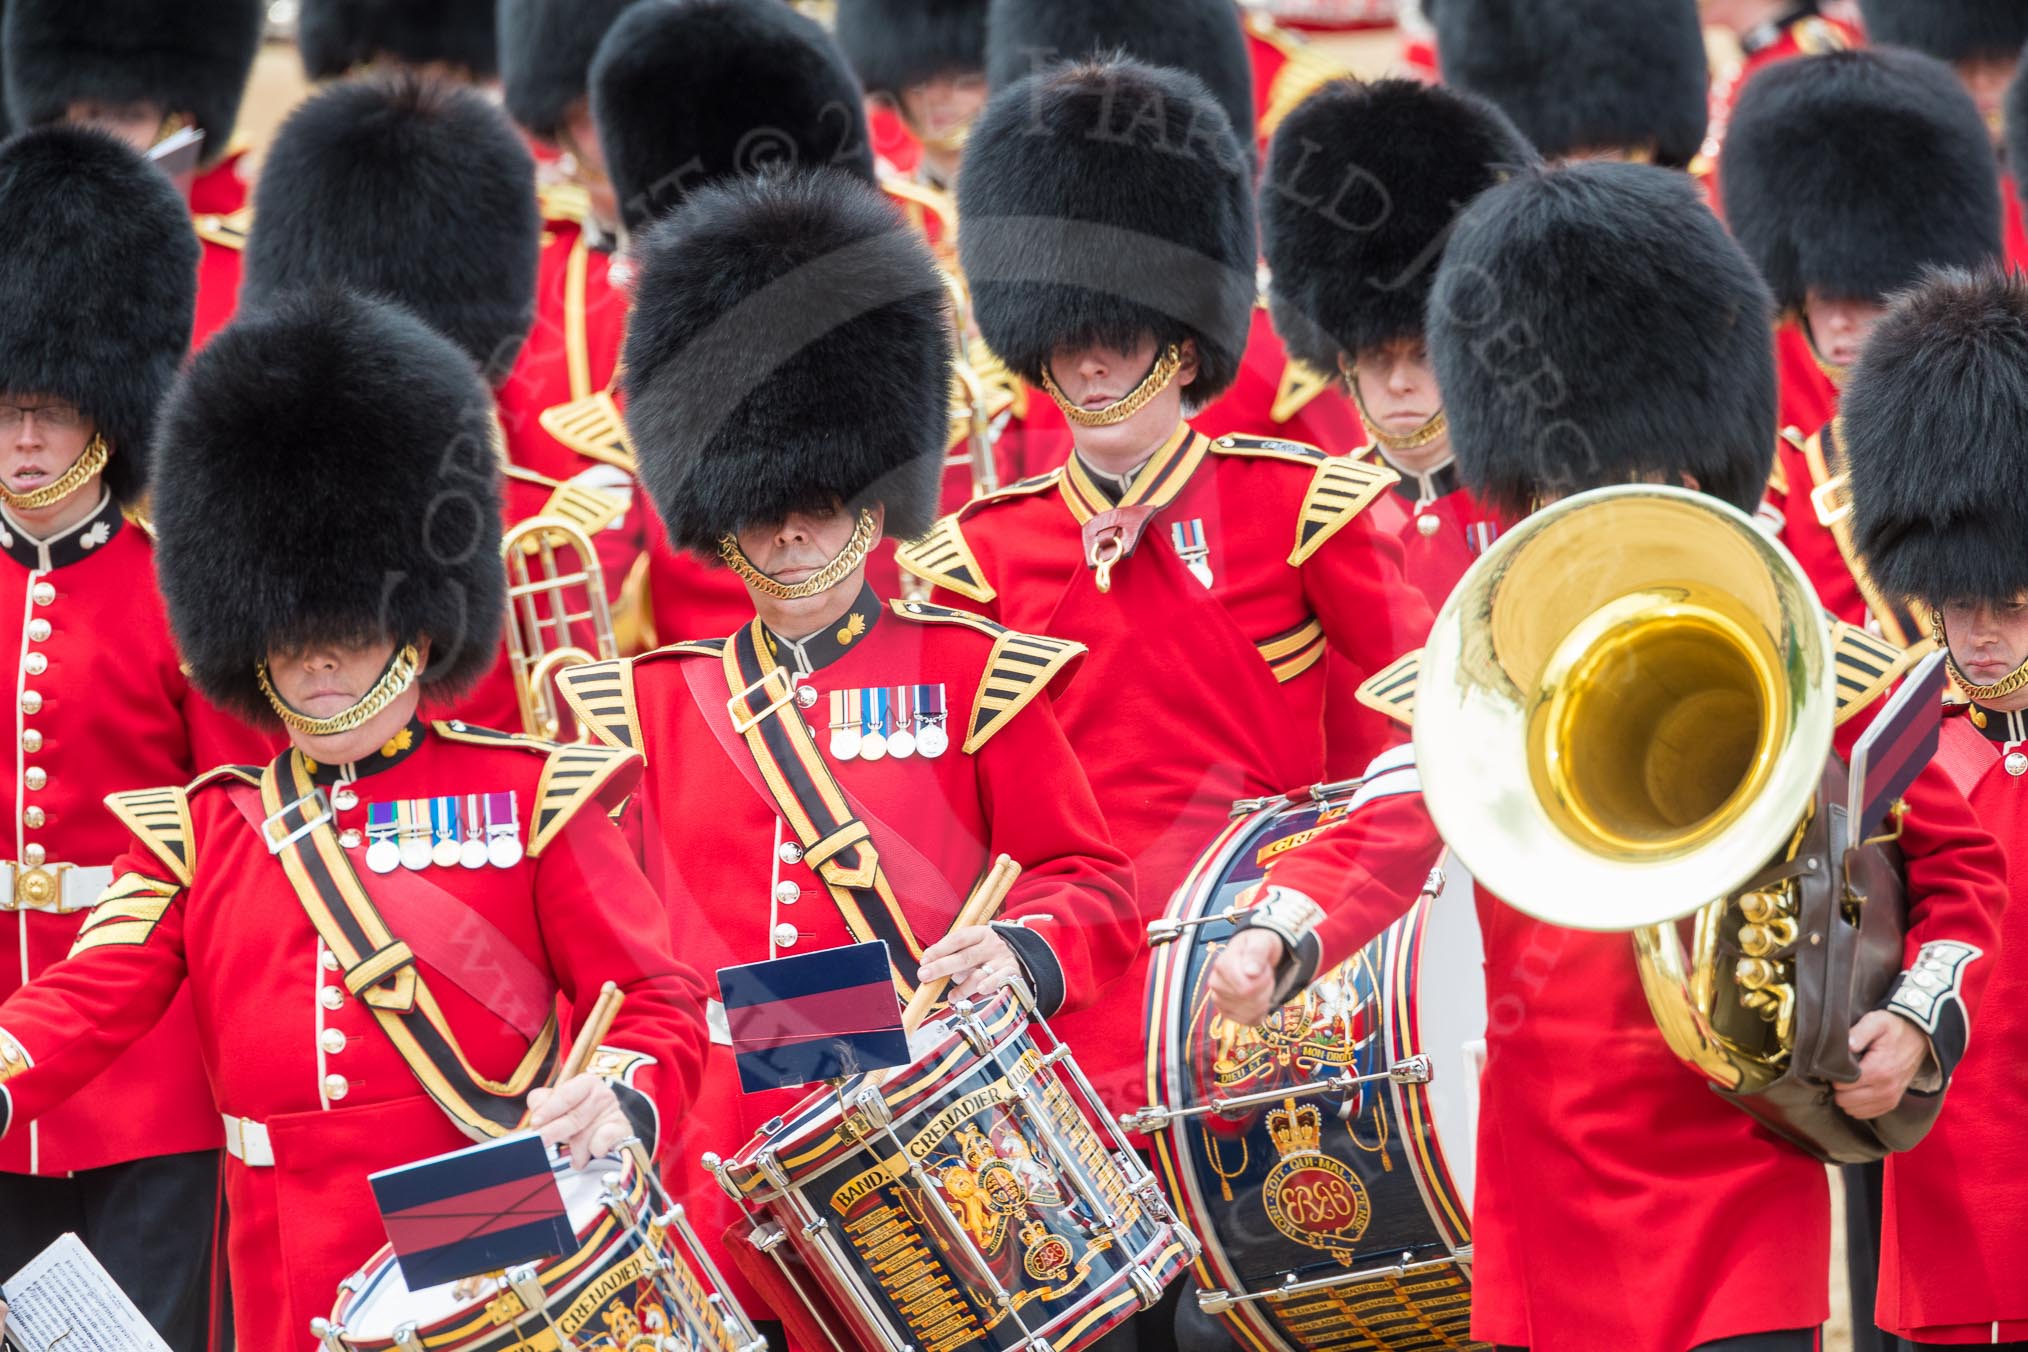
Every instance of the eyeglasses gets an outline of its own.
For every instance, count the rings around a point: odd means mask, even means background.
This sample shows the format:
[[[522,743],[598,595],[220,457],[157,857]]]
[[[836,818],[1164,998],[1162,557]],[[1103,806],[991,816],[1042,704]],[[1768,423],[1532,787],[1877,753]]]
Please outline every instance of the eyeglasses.
[[[25,418],[32,416],[39,424],[56,431],[74,431],[83,424],[84,414],[73,404],[57,402],[40,405],[22,405],[0,402],[0,434],[11,435],[19,430]]]

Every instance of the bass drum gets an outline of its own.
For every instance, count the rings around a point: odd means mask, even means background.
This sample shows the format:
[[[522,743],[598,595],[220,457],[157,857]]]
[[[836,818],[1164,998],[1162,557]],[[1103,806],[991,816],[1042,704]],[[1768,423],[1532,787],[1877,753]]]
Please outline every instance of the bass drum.
[[[1198,1306],[1179,1318],[1179,1340],[1191,1352],[1238,1346],[1264,1352],[1316,1349],[1469,1347],[1470,1225],[1478,1086],[1486,1022],[1482,946],[1471,878],[1448,854],[1411,910],[1356,956],[1319,978],[1305,994],[1254,1028],[1232,1025],[1214,1011],[1204,987],[1212,962],[1235,932],[1226,915],[1276,855],[1306,840],[1349,811],[1358,785],[1341,783],[1239,807],[1234,820],[1202,855],[1158,926],[1149,990],[1151,1108],[1130,1121],[1154,1135],[1158,1175],[1178,1212],[1201,1239]]]

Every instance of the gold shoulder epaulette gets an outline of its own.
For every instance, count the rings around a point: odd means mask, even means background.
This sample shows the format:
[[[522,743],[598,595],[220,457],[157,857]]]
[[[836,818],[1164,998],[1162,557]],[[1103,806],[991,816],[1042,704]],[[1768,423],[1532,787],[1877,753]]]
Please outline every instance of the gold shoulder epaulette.
[[[1415,650],[1398,659],[1362,683],[1356,693],[1359,702],[1407,726],[1413,726],[1413,716],[1422,656],[1422,650]]]
[[[1084,644],[1002,629],[994,644],[986,671],[975,697],[963,750],[968,754],[976,751],[1048,687],[1057,674],[1087,651]]]
[[[544,182],[537,189],[538,207],[542,220],[568,222],[581,225],[591,213],[590,193],[582,185],[562,180]]]
[[[1819,16],[1812,14],[1794,21],[1789,29],[1803,55],[1818,55],[1847,49],[1850,45],[1842,31]]]
[[[1290,356],[1285,364],[1269,414],[1270,420],[1277,424],[1287,423],[1334,383],[1335,377]]]
[[[1771,493],[1786,496],[1790,489],[1786,468],[1778,450],[1773,462],[1768,481],[1768,489]],[[1806,448],[1806,439],[1797,427],[1789,425],[1782,428],[1779,435],[1781,440],[1799,452],[1804,452]]]
[[[558,484],[538,515],[558,518],[575,527],[589,537],[599,534],[625,515],[628,508],[627,501],[614,493],[569,479]]]
[[[643,761],[637,752],[597,744],[564,745],[552,749],[544,767],[537,792],[536,809],[527,854],[537,857],[584,804],[610,795],[624,795],[638,777]],[[626,771],[623,782],[613,782]]]
[[[128,829],[171,873],[178,883],[188,887],[193,877],[191,856],[193,832],[187,788],[169,786],[116,793],[104,798],[105,805]],[[197,783],[207,782],[214,777],[209,775]]]
[[[637,469],[633,444],[617,405],[609,391],[600,391],[591,395],[547,408],[537,416],[540,427],[562,446],[586,458],[633,472]]]
[[[235,251],[245,251],[253,222],[253,208],[247,207],[226,215],[206,213],[193,218],[194,230],[200,240]]]
[[[1278,459],[1312,466],[1331,459],[1322,449],[1309,444],[1288,439],[1229,434],[1214,439],[1211,448],[1216,453],[1249,457]]]
[[[957,515],[941,517],[922,537],[896,546],[896,561],[903,570],[934,585],[943,587],[956,594],[981,603],[991,602],[997,595],[965,539]]]
[[[1836,721],[1840,724],[1872,704],[1906,672],[1934,648],[1928,639],[1905,649],[1861,627],[1842,621],[1832,622],[1837,689]]]
[[[1296,540],[1287,562],[1298,567],[1314,555],[1336,533],[1399,480],[1399,475],[1386,466],[1349,457],[1328,457],[1319,465],[1302,504]]]
[[[567,703],[580,722],[608,746],[627,751],[644,751],[636,703],[631,662],[618,659],[576,666],[559,674],[557,680]]]
[[[721,657],[727,640],[723,638],[687,640],[663,645],[651,651],[639,655],[632,660],[638,662],[647,661],[664,656],[696,656]]]

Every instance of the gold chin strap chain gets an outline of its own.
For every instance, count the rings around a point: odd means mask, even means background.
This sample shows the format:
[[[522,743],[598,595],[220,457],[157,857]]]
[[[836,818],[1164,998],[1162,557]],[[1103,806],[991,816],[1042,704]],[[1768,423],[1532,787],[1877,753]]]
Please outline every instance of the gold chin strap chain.
[[[719,539],[719,556],[744,582],[761,594],[776,600],[799,600],[827,591],[845,579],[864,561],[876,538],[877,528],[873,512],[862,508],[852,536],[838,555],[818,571],[798,584],[783,584],[760,570],[746,556],[733,535],[727,534]]]
[[[1163,352],[1140,383],[1123,398],[1101,409],[1088,410],[1068,400],[1054,380],[1047,363],[1042,367],[1044,389],[1072,424],[1082,427],[1106,427],[1120,424],[1139,412],[1172,383],[1182,368],[1181,346],[1171,343]]]
[[[372,719],[414,683],[419,671],[419,654],[415,645],[411,643],[404,646],[392,659],[372,689],[354,705],[328,718],[312,718],[287,705],[272,685],[266,661],[256,662],[256,674],[260,690],[285,726],[295,732],[309,736],[330,736],[354,731]]]
[[[106,467],[110,458],[110,449],[102,435],[95,435],[84,450],[66,471],[53,482],[31,492],[22,495],[0,486],[0,500],[17,512],[42,510],[60,502],[77,492]]]
[[[1383,450],[1397,453],[1417,450],[1430,444],[1446,433],[1448,428],[1446,411],[1441,408],[1415,430],[1403,435],[1391,434],[1383,430],[1369,412],[1358,384],[1356,364],[1341,353],[1340,370],[1349,389],[1368,433]]]
[[[1958,666],[1948,644],[1941,612],[1933,608],[1930,613],[1932,638],[1945,654],[1950,679],[1967,697],[1975,701],[1993,701],[2012,695],[2028,687],[2028,660],[2024,662],[1999,681],[1989,685],[1978,685],[1965,676]]]

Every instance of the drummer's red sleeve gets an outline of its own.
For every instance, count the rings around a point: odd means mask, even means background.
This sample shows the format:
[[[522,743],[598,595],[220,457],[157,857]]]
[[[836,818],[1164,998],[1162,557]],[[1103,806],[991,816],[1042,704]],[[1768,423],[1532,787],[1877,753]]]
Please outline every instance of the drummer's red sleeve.
[[[1965,1052],[1971,1025],[1999,952],[1999,921],[2007,901],[2007,862],[2002,848],[1938,761],[1932,760],[1902,797],[1907,806],[1899,845],[1904,862],[1908,923],[1903,952],[1903,973],[1888,997],[1887,1007],[1916,1023],[1928,1036],[1946,1082]],[[1835,749],[1847,757],[1885,700],[1839,726]]]
[[[1045,1015],[1088,1005],[1098,990],[1127,968],[1141,942],[1130,862],[1112,841],[1083,768],[1059,724],[1048,698],[1032,700],[978,750],[975,760],[980,798],[990,825],[989,858],[1005,853],[1024,867],[1000,915],[1048,943],[1049,955],[1039,954],[1018,936],[1009,937],[1037,987],[1038,1006]],[[1052,955],[1059,969],[1057,991],[1049,974],[1035,969]]]
[[[1422,593],[1405,579],[1399,542],[1380,528],[1370,513],[1363,513],[1340,529],[1300,566],[1304,595],[1320,620],[1332,654],[1326,670],[1327,774],[1334,780],[1354,777],[1399,734],[1399,729],[1378,712],[1361,707],[1356,697],[1359,685],[1426,641],[1434,618]]]
[[[665,911],[639,868],[620,828],[597,809],[577,812],[542,854],[534,891],[544,943],[561,992],[572,1008],[574,1028],[589,1014],[605,981],[613,981],[626,998],[592,1069],[643,1096],[660,1113],[660,1122],[672,1121],[690,1106],[699,1085],[708,1036],[702,1014],[706,993],[698,974],[674,955]]]
[[[113,881],[86,921],[70,956],[46,969],[0,1004],[0,1136],[48,1111],[85,1086],[162,1018],[186,978],[183,888],[161,876],[165,871],[152,855],[138,851],[122,857],[114,866]]]
[[[1314,971],[1327,971],[1350,958],[1408,910],[1421,892],[1442,851],[1442,843],[1417,790],[1405,783],[1400,791],[1371,798],[1306,843],[1278,857],[1268,869],[1264,884],[1303,893],[1325,912],[1312,931],[1320,949]],[[1383,754],[1368,771],[1369,784],[1400,775],[1412,764],[1406,745]],[[1402,766],[1387,768],[1390,760],[1401,760]]]

